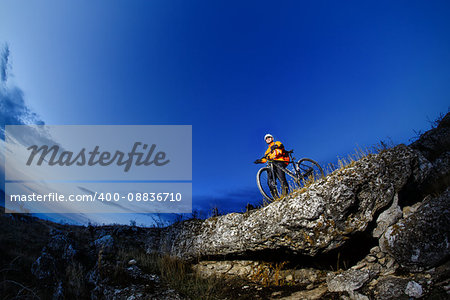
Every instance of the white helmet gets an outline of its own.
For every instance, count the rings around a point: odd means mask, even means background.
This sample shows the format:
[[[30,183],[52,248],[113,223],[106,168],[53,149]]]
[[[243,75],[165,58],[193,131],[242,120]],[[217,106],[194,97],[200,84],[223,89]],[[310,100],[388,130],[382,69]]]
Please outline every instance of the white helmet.
[[[273,138],[274,137],[270,134],[266,134],[264,137],[264,141],[265,140],[269,137]]]

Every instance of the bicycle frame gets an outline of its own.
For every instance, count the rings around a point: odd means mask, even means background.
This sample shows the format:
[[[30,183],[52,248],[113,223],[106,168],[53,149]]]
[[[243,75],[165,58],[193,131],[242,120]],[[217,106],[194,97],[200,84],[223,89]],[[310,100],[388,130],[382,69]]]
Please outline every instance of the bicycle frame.
[[[295,161],[295,157],[292,156],[293,150],[291,150],[286,152],[290,153],[289,154],[289,159],[288,165],[291,164],[293,164],[293,168],[295,172],[290,171],[290,170],[285,167],[280,166],[281,169],[286,173],[293,177],[297,178],[297,180],[300,180],[302,178],[301,173],[299,168],[296,164]],[[277,160],[273,160],[266,158],[268,167],[271,169],[271,172],[274,172],[273,167],[273,162]]]
[[[292,177],[297,179],[299,182],[301,178],[301,174],[298,169],[298,168],[294,162],[292,160],[292,158],[290,154],[290,159],[291,161],[287,164],[293,164],[295,172],[290,171],[290,170],[283,166],[278,166],[281,170]],[[271,160],[267,159],[267,165],[272,173],[272,176],[275,176],[276,179],[274,168],[273,162],[276,160]]]
[[[302,170],[298,164],[296,162],[296,158],[292,156],[293,150],[289,150],[291,151],[288,151],[290,160],[289,159],[288,165],[293,163],[293,168],[294,172],[290,171],[292,170],[287,169],[287,167],[279,166],[283,171],[284,172],[290,176],[296,179],[298,184],[300,185],[300,183],[310,176],[310,173],[314,171],[311,167],[307,170]],[[269,167],[272,173],[273,174],[274,174],[273,165],[273,161],[275,161],[276,160],[271,160],[266,158],[268,167]]]

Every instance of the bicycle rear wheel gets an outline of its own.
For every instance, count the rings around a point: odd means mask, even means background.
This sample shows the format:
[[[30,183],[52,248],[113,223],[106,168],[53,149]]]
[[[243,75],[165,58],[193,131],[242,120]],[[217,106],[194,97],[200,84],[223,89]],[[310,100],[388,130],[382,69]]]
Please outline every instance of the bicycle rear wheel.
[[[297,167],[299,171],[300,175],[300,177],[301,185],[304,186],[312,183],[319,179],[324,177],[324,173],[322,167],[315,161],[311,159],[307,158],[301,158],[297,163]]]

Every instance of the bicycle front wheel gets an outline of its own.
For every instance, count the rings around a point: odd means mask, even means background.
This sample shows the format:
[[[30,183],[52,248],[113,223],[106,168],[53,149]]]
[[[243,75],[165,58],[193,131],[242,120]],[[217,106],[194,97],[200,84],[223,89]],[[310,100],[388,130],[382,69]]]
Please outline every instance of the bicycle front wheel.
[[[300,183],[293,173],[285,169],[284,172],[286,179],[287,186],[285,190],[284,190],[281,182],[279,178],[274,174],[273,180],[275,185],[272,187],[269,186],[269,173],[272,170],[268,167],[264,167],[259,170],[257,174],[257,184],[260,191],[263,196],[267,200],[271,202],[275,199],[277,199],[281,196],[285,194],[289,193],[296,189],[300,188]]]
[[[266,167],[263,167],[258,171],[256,176],[258,188],[263,196],[267,201],[272,202],[274,198],[274,197],[271,192],[271,190],[268,183],[269,181],[269,176],[270,168]],[[279,195],[275,195],[276,198]]]
[[[322,167],[315,161],[311,159],[307,158],[303,158],[298,161],[297,164],[298,172],[299,170],[301,184],[304,186],[312,183],[319,179],[324,177],[324,173]]]

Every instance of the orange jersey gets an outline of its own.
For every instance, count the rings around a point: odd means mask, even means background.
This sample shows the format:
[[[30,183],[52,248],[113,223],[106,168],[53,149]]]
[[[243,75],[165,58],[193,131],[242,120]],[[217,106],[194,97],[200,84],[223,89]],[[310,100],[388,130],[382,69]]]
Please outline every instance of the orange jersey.
[[[280,161],[289,162],[289,155],[284,151],[284,147],[282,143],[278,141],[277,142],[273,142],[268,145],[268,148],[265,153],[265,158],[264,158],[260,161],[264,163],[268,160],[266,158],[273,160]],[[275,146],[277,147],[272,147]]]

